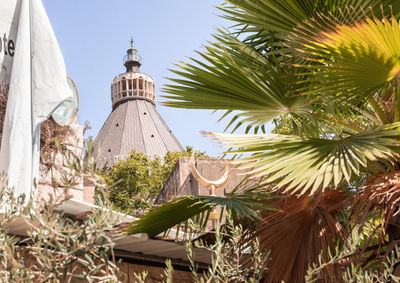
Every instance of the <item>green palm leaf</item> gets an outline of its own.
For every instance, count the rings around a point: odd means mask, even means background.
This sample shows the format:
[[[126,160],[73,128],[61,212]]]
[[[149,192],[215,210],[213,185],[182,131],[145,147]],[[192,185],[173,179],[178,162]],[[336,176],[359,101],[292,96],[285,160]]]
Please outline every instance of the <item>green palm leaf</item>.
[[[228,197],[200,196],[192,196],[182,197],[154,208],[148,213],[130,225],[126,232],[129,234],[148,233],[149,237],[154,237],[168,230],[174,226],[184,222],[198,215],[197,220],[201,221],[200,225],[204,227],[207,223],[210,211],[216,206],[220,206],[235,215],[252,219],[261,219],[257,212],[260,209],[265,209],[272,210],[276,208],[267,205],[267,200],[273,198],[268,194],[248,191],[242,194],[231,193]]]
[[[368,18],[354,22],[350,25],[335,18],[320,16],[326,22],[331,21],[332,26],[328,29],[314,23],[305,24],[297,29],[292,40],[292,47],[308,60],[309,64],[295,65],[311,71],[306,73],[312,77],[298,83],[306,83],[305,87],[301,89],[303,94],[316,94],[320,96],[335,96],[339,95],[347,99],[354,96],[371,97],[397,77],[400,72],[400,28],[396,18],[378,20],[377,18]]]
[[[235,118],[236,122],[248,123],[254,126],[264,124],[282,114],[291,113],[306,115],[309,109],[305,97],[293,96],[295,74],[297,73],[296,68],[289,64],[282,64],[283,57],[277,58],[273,56],[266,58],[242,42],[230,36],[223,34],[218,39],[220,44],[212,44],[205,53],[199,53],[207,63],[192,59],[193,64],[184,64],[180,66],[181,71],[172,71],[181,78],[177,79],[169,79],[176,84],[167,85],[164,91],[170,95],[163,96],[171,101],[163,103],[168,106],[193,109],[209,109],[233,111],[239,111]],[[228,47],[223,48],[221,44]]]
[[[240,32],[249,36],[247,41],[252,43],[256,46],[263,46],[274,37],[285,39],[294,27],[306,20],[316,18],[321,13],[326,14],[330,13],[337,17],[341,15],[341,9],[345,10],[345,7],[349,6],[353,7],[352,14],[355,18],[364,16],[364,11],[369,12],[369,7],[375,12],[379,12],[381,4],[387,10],[391,5],[395,11],[399,11],[399,5],[398,1],[361,0],[337,0],[333,1],[319,0],[288,0],[284,1],[272,0],[261,0],[257,1],[249,0],[229,0],[227,5],[220,8],[226,15],[223,17],[238,23]]]
[[[152,238],[176,225],[185,221],[212,208],[212,206],[203,202],[196,198],[190,196],[177,199],[155,208],[138,220],[134,221],[126,231],[129,234],[147,233]]]
[[[225,147],[236,148],[228,153],[237,154],[245,154],[254,153],[250,156],[234,162],[242,164],[241,168],[254,168],[248,173],[257,176],[267,176],[266,182],[277,182],[277,188],[283,188],[294,193],[314,193],[320,189],[324,189],[331,185],[336,187],[344,181],[350,182],[353,175],[359,175],[361,171],[374,163],[392,161],[398,159],[397,153],[400,146],[400,122],[373,130],[336,139],[304,138],[297,136],[273,135],[239,135],[211,134],[224,143]]]

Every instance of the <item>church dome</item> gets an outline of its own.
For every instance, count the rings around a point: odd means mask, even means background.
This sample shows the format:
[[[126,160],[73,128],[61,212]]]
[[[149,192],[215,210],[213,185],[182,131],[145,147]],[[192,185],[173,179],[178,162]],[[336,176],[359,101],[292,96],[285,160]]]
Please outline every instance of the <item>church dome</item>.
[[[133,45],[133,41],[131,41],[131,47],[124,58],[124,65],[126,68],[126,72],[115,77],[111,85],[111,91],[112,111],[103,126],[96,138],[94,144],[94,154],[98,162],[98,167],[109,166],[128,157],[130,152],[134,151],[143,153],[149,156],[164,156],[169,152],[183,151],[182,147],[156,109],[156,100],[155,83],[151,76],[144,73],[140,72],[141,60],[137,50]]]

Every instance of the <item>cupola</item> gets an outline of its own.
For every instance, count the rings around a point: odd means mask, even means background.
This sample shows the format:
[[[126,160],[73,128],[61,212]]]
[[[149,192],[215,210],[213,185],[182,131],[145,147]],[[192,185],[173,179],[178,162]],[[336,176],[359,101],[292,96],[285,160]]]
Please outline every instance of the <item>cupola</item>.
[[[140,99],[147,100],[155,105],[156,101],[155,84],[153,79],[148,75],[140,72],[141,60],[138,51],[133,44],[133,40],[131,40],[131,47],[127,50],[127,54],[124,58],[124,65],[126,68],[126,73],[121,74],[116,77],[115,78],[111,86],[111,95],[112,105],[113,109],[125,101],[128,100]]]
[[[140,72],[141,61],[141,57],[139,55],[138,51],[134,46],[134,44],[133,37],[130,42],[131,42],[131,46],[127,51],[127,53],[123,60],[124,60],[124,65],[126,68],[126,72]]]

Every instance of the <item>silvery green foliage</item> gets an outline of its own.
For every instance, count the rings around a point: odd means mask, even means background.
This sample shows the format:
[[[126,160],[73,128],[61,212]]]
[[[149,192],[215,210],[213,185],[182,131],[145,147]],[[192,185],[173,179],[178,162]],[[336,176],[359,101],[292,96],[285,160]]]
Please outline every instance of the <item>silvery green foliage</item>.
[[[265,271],[265,265],[269,258],[269,252],[260,250],[258,239],[254,239],[251,243],[245,247],[241,244],[244,236],[243,227],[239,224],[234,224],[232,218],[228,216],[226,225],[217,225],[213,235],[215,239],[214,243],[210,244],[200,240],[193,242],[189,242],[186,247],[186,251],[192,273],[192,282],[197,283],[226,283],[230,282],[247,283],[251,283],[262,282],[262,276]],[[199,274],[195,259],[195,255],[193,252],[193,247],[206,249],[209,250],[212,256],[212,262],[207,271]],[[162,283],[169,283],[173,282],[173,266],[167,261]],[[244,257],[251,261],[251,268],[245,267],[243,264]]]
[[[111,212],[110,205],[101,191],[105,188],[101,181],[97,182],[99,190],[98,207],[87,213],[73,217],[66,215],[57,208],[67,199],[66,192],[58,188],[54,188],[54,195],[35,204],[31,201],[27,203],[24,196],[16,197],[12,189],[8,188],[6,178],[3,174],[0,179],[0,206],[3,210],[0,216],[0,282],[49,282],[53,283],[64,282],[80,279],[84,282],[119,282],[120,272],[113,253],[114,241],[119,237],[117,224],[121,222],[119,214]],[[14,221],[19,221],[20,225],[27,226],[22,235],[14,235],[8,231]],[[83,175],[81,165],[71,160],[71,178],[65,178],[72,181],[74,176]],[[72,186],[67,184],[64,188]],[[97,175],[92,177],[97,180]]]
[[[164,274],[162,274],[163,283],[173,283],[174,281],[173,277],[174,271],[173,266],[171,260],[168,259],[165,264],[166,264],[166,267],[164,271]]]
[[[148,273],[147,271],[144,271],[140,273],[134,273],[135,279],[135,283],[145,283],[145,281],[147,277]]]
[[[310,267],[305,278],[307,283],[322,283],[318,278],[318,276],[325,267],[336,264],[343,266],[343,283],[365,283],[374,282],[379,283],[396,282],[400,282],[400,277],[395,275],[395,273],[400,265],[400,252],[398,247],[394,247],[386,258],[387,259],[377,264],[370,264],[366,266],[363,266],[359,264],[354,264],[352,261],[356,256],[359,251],[360,246],[363,239],[362,235],[357,235],[353,233],[351,240],[348,241],[348,245],[341,249],[337,249],[334,256],[329,252],[329,261],[325,262],[323,261],[321,255],[318,263]]]
[[[242,245],[244,236],[243,227],[239,224],[235,224],[231,217],[227,217],[227,223],[223,226],[218,225],[215,231],[215,243],[212,245],[208,245],[201,242],[195,242],[194,246],[209,249],[213,256],[212,263],[207,272],[204,273],[202,277],[198,277],[195,282],[202,283],[211,283],[234,282],[251,283],[262,282],[262,276],[265,271],[265,266],[269,259],[269,252],[260,250],[259,240],[256,237],[250,244]],[[250,268],[244,266],[243,259],[250,260],[251,264],[249,264]],[[194,266],[193,257],[191,257],[192,266]]]

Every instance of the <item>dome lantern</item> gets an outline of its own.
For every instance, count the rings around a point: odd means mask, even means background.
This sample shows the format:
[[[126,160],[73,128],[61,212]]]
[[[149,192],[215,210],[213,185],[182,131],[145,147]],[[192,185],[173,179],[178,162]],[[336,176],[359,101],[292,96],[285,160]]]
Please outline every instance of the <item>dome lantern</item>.
[[[111,86],[111,93],[112,107],[114,109],[123,103],[127,101],[140,99],[150,101],[155,107],[156,103],[156,93],[154,80],[147,74],[140,72],[141,58],[138,54],[138,50],[134,46],[133,38],[131,41],[131,47],[128,49],[127,54],[124,58],[124,64],[126,68],[126,72],[115,77],[115,78]]]
[[[138,51],[134,46],[134,42],[133,37],[130,42],[131,43],[131,47],[127,50],[127,53],[124,58],[124,65],[126,68],[126,72],[139,72],[140,70],[141,62],[141,58],[139,55]]]

